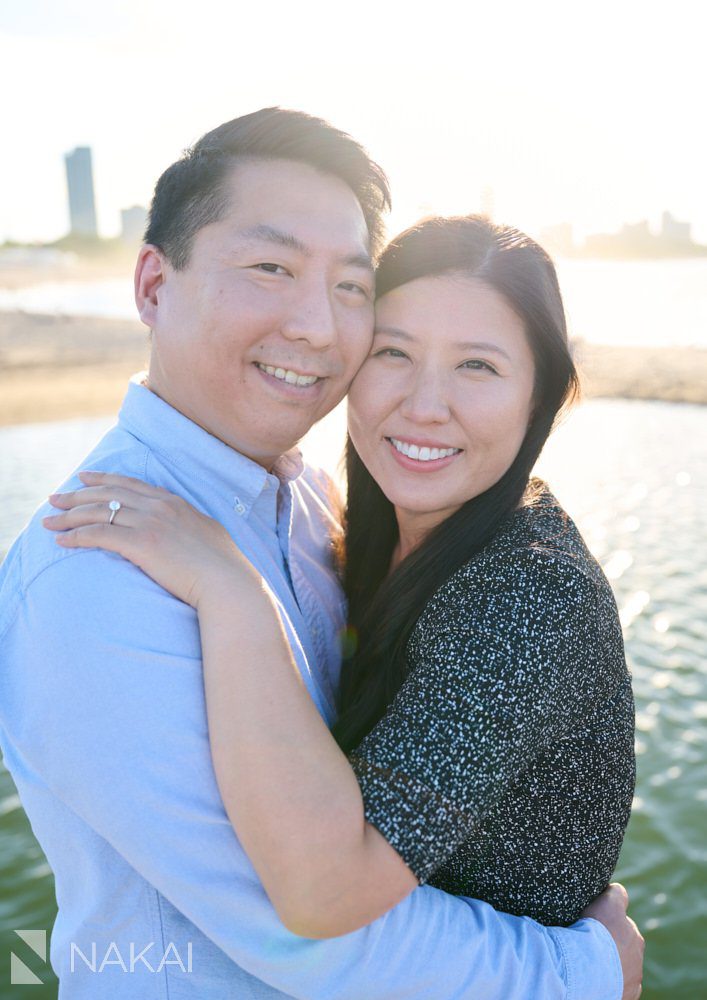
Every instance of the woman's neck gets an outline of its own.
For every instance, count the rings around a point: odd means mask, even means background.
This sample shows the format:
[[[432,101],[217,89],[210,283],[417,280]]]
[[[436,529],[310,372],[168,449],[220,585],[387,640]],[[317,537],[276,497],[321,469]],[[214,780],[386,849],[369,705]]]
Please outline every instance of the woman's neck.
[[[392,555],[391,564],[391,571],[422,543],[432,530],[449,517],[453,512],[448,510],[427,512],[422,513],[407,511],[396,507],[395,511],[398,527],[399,538]]]

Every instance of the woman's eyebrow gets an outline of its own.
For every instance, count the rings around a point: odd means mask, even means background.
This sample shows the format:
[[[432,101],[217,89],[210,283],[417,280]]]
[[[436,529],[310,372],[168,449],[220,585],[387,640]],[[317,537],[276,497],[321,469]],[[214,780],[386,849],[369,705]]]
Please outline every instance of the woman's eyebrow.
[[[510,362],[512,360],[505,350],[497,345],[490,342],[478,341],[460,342],[454,344],[453,347],[461,352],[480,351],[495,353],[501,355]],[[374,336],[383,335],[390,336],[408,342],[414,342],[416,338],[402,329],[389,326],[378,326],[374,332]]]
[[[475,342],[464,342],[455,344],[454,347],[464,352],[478,350],[500,354],[509,361],[512,360],[505,350],[495,344],[488,342]]]
[[[416,340],[413,336],[399,328],[387,326],[377,326],[374,331],[374,336],[383,334],[397,338],[408,342]]]

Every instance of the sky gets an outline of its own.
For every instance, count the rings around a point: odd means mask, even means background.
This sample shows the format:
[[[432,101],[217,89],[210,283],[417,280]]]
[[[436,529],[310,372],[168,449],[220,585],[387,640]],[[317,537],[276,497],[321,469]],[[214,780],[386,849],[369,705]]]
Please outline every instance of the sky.
[[[105,237],[118,233],[120,208],[148,203],[158,174],[205,131],[230,118],[274,103],[320,115],[360,140],[390,175],[395,204],[389,227],[394,232],[429,212],[460,213],[491,207],[496,218],[538,235],[544,226],[571,221],[578,237],[648,218],[655,227],[664,209],[693,224],[693,236],[707,243],[707,131],[704,126],[704,38],[695,1],[567,0],[407,3],[396,0],[361,0],[349,6],[326,0],[226,4],[212,0],[27,0],[0,5],[0,239],[51,241],[68,231],[68,213],[63,154],[79,144],[92,146],[99,230]]]

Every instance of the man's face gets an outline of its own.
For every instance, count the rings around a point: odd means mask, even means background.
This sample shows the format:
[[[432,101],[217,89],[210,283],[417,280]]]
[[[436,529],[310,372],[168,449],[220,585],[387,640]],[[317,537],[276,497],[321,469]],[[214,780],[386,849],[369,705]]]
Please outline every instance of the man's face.
[[[374,279],[369,259],[368,234],[363,214],[355,195],[342,181],[299,163],[284,161],[250,161],[236,166],[229,180],[229,208],[222,219],[197,231],[187,267],[177,272],[155,248],[143,248],[136,273],[137,300],[142,319],[153,331],[148,387],[214,436],[268,468],[341,400],[369,350],[372,336]]]

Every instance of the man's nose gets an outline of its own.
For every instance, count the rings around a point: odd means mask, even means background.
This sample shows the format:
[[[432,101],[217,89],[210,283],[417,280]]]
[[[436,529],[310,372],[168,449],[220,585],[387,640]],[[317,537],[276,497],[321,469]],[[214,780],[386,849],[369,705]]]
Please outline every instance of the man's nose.
[[[320,286],[306,289],[291,303],[291,310],[282,325],[282,333],[286,339],[294,341],[304,340],[314,349],[323,350],[332,346],[336,341],[338,333],[332,301],[326,289]]]
[[[427,369],[416,373],[400,406],[401,415],[412,422],[420,424],[445,423],[450,419],[450,411],[446,380],[438,374]]]

